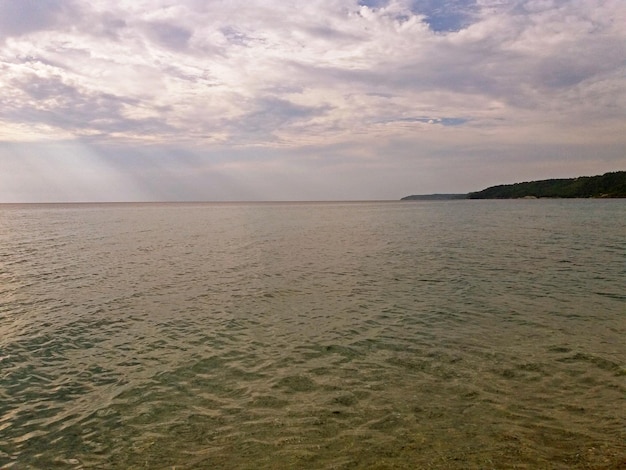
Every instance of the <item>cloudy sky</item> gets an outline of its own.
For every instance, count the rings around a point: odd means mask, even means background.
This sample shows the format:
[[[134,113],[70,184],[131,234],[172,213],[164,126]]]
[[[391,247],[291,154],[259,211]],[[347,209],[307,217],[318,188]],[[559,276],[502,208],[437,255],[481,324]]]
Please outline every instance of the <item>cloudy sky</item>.
[[[626,0],[0,0],[0,202],[71,201],[396,199],[409,194],[470,191],[501,183],[595,174],[626,169]]]

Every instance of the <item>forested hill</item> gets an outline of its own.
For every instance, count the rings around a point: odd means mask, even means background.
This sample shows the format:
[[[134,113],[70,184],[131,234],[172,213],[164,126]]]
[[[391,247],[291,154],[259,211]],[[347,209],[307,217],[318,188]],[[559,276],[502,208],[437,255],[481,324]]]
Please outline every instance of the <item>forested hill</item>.
[[[587,198],[591,197],[602,198],[626,198],[626,171],[618,171],[596,176],[561,179],[553,179],[494,186],[467,195],[467,199],[500,199],[523,198]]]

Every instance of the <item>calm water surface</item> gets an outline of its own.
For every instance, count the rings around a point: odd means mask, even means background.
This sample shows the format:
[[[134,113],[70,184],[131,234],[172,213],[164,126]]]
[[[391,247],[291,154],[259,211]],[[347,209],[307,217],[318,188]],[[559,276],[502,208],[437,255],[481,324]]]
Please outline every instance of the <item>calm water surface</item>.
[[[614,469],[626,467],[626,201],[545,200],[354,203],[52,205],[0,206],[0,469],[116,469],[479,468]]]

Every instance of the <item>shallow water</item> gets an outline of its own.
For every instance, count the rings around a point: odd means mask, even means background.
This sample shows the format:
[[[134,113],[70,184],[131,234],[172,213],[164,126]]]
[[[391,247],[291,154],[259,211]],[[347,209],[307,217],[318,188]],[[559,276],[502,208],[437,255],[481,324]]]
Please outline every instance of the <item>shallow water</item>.
[[[193,469],[200,468],[441,468],[624,468],[626,458],[626,201],[596,200],[349,203],[21,205],[0,205],[0,468],[32,469],[65,468]]]

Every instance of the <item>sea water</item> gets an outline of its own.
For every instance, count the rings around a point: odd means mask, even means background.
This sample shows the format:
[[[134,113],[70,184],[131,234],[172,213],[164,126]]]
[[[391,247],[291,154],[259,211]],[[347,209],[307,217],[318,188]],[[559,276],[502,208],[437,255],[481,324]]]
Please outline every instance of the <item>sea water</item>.
[[[441,201],[433,202],[0,205],[0,469],[226,469],[547,468],[623,468],[626,464],[626,200],[536,200],[532,201]]]

